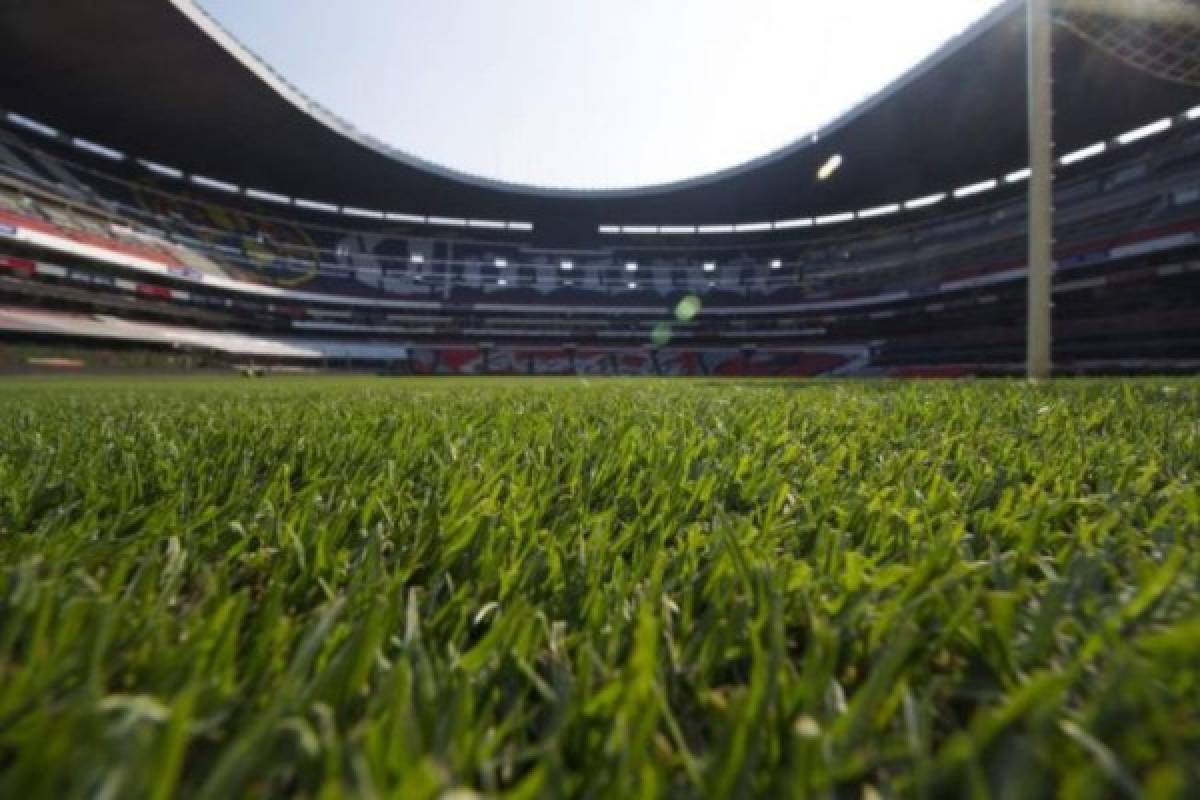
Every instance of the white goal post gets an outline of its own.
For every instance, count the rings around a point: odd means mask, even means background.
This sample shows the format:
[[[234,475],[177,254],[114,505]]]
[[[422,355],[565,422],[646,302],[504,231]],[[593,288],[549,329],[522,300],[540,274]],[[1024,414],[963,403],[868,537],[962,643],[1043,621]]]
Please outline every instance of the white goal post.
[[[1053,71],[1054,31],[1056,24],[1085,42],[1136,69],[1166,81],[1200,87],[1200,0],[1027,0],[1029,184],[1028,225],[1027,376],[1033,380],[1048,378],[1052,370],[1052,288],[1054,233],[1053,181],[1055,169]]]
[[[1054,150],[1053,133],[1053,22],[1051,0],[1027,0],[1028,72],[1028,114],[1030,173],[1028,188],[1028,235],[1027,374],[1032,381],[1050,377],[1052,366],[1052,295],[1054,211],[1053,206]]]

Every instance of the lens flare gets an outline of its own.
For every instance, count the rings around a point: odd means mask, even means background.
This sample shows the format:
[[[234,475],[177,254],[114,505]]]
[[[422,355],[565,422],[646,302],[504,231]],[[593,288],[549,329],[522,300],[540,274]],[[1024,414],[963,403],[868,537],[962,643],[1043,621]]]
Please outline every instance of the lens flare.
[[[700,311],[702,307],[701,299],[694,295],[689,295],[680,300],[675,310],[675,315],[676,319],[682,322],[687,322],[694,318]]]
[[[819,181],[824,181],[831,177],[843,164],[843,157],[839,154],[835,154],[826,161],[820,168],[817,175]]]

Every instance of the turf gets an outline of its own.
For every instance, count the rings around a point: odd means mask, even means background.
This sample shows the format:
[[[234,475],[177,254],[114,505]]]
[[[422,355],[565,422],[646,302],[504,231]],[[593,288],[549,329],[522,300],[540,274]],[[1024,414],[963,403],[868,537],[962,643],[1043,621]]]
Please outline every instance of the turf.
[[[1200,782],[1200,382],[814,384],[623,381],[8,381],[0,391],[0,797],[23,797],[505,797],[1184,797]]]

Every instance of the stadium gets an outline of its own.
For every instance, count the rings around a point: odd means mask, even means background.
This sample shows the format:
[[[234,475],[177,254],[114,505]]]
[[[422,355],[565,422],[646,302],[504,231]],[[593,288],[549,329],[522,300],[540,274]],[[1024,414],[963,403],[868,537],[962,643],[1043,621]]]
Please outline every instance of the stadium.
[[[207,359],[392,369],[415,373],[738,375],[897,374],[992,374],[1023,370],[1026,136],[1022,6],[1006,3],[883,92],[793,147],[719,174],[658,188],[600,192],[539,190],[452,174],[361,136],[297,93],[192,4],[127,4],[64,14],[52,2],[34,10],[20,3],[5,12],[3,174],[5,335],[169,349]],[[1200,122],[1195,85],[1166,81],[1064,29],[1056,42],[1057,146],[1066,164],[1057,177],[1056,363],[1065,371],[1194,370],[1199,332],[1195,310]],[[954,88],[967,63],[980,90],[965,99]],[[825,182],[816,175],[834,157],[845,163]],[[160,61],[168,65],[148,79],[140,65]],[[926,121],[942,114],[955,124],[930,128]],[[231,117],[212,113],[224,105],[241,110]]]
[[[295,87],[193,0],[19,0],[0,5],[0,449],[0,796],[795,797],[1191,797],[1200,783],[1200,388],[1190,376],[1200,370],[1200,8],[1194,0],[1005,0],[882,90],[789,145],[742,164],[677,182],[628,188],[556,188],[499,181],[429,162],[359,131]]]

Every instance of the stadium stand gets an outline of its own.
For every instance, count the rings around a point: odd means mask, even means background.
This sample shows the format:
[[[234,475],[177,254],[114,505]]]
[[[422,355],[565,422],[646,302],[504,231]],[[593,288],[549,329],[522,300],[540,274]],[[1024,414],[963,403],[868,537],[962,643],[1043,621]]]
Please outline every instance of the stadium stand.
[[[415,373],[813,375],[836,369],[853,356],[828,357],[810,348],[831,346],[868,351],[875,369],[898,363],[902,375],[949,360],[977,373],[1019,362],[1024,203],[1019,195],[952,214],[927,211],[920,221],[870,222],[838,235],[763,234],[730,244],[650,243],[647,236],[591,257],[459,236],[436,239],[368,221],[336,228],[298,215],[284,220],[239,199],[218,199],[186,186],[173,194],[104,174],[76,153],[72,159],[14,127],[5,132],[0,197],[0,224],[6,234],[0,264],[0,295],[6,303],[117,315],[155,325],[121,331],[72,315],[73,323],[22,327],[6,316],[5,331],[143,340],[262,358],[362,365],[410,360]],[[1087,314],[1059,324],[1061,348],[1068,359],[1136,354],[1169,360],[1186,354],[1199,336],[1193,305],[1200,238],[1200,126],[1183,124],[1170,134],[1099,161],[1059,185],[1060,233],[1056,293],[1065,309]],[[676,319],[672,309],[687,297],[697,297],[702,311],[693,319]],[[391,342],[336,349],[327,344],[339,339]],[[259,341],[220,330],[286,337]],[[1112,343],[1115,317],[1128,335]],[[204,333],[189,337],[181,324],[200,325]],[[279,346],[312,336],[312,347]],[[53,181],[72,175],[68,190]],[[742,357],[739,347],[763,352]],[[954,332],[951,345],[939,328]],[[491,342],[485,357],[476,345]]]
[[[1023,174],[1011,154],[987,164],[970,148],[950,157],[951,173],[929,162],[916,183],[886,171],[851,187],[862,211],[795,215],[793,198],[763,213],[768,222],[685,220],[649,197],[678,195],[682,210],[737,193],[722,179],[618,195],[563,196],[514,188],[478,185],[458,215],[372,212],[364,187],[363,207],[245,188],[257,164],[228,161],[241,173],[207,177],[160,163],[163,150],[122,152],[144,132],[112,123],[112,143],[94,131],[49,127],[77,117],[49,85],[43,98],[22,98],[55,118],[44,122],[10,111],[0,121],[0,336],[140,343],[278,362],[395,369],[421,374],[906,375],[992,374],[1014,371],[1022,360],[1026,217]],[[1063,80],[1074,94],[1088,96],[1102,66],[1110,100],[1132,97],[1126,107],[1069,119],[1060,127],[1099,144],[1064,158],[1057,184],[1056,361],[1064,371],[1147,368],[1185,369],[1200,343],[1200,115],[1195,89],[1167,92],[1135,70],[1095,61],[1068,38],[1061,46],[1080,66]],[[1009,3],[886,94],[900,107],[924,103],[928,92],[957,103],[943,77],[961,57],[1007,58],[1018,3]],[[753,166],[766,193],[803,153],[803,148]],[[280,146],[322,124],[308,119],[280,127]],[[488,221],[471,217],[498,194],[507,199]],[[638,225],[600,224],[632,210],[643,215]],[[869,103],[847,131],[875,124]],[[996,96],[1009,97],[1011,79],[996,74]],[[183,140],[173,163],[200,156]],[[114,102],[153,87],[114,88]],[[255,96],[265,108],[280,99],[259,86]],[[433,172],[458,190],[470,179]],[[109,52],[95,54],[97,69],[114,67]],[[211,56],[214,73],[226,68],[221,56]],[[6,86],[20,100],[25,89]]]

